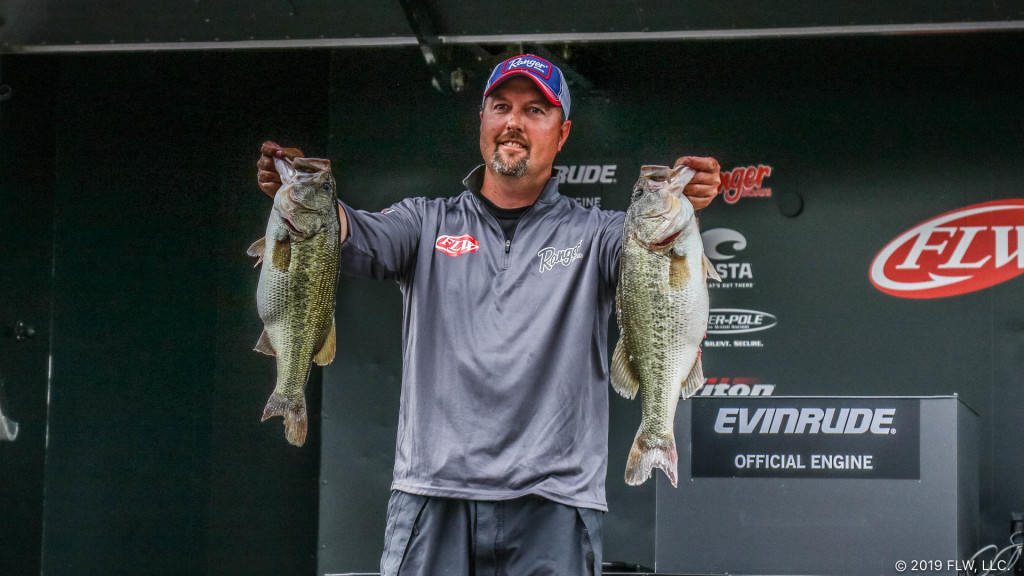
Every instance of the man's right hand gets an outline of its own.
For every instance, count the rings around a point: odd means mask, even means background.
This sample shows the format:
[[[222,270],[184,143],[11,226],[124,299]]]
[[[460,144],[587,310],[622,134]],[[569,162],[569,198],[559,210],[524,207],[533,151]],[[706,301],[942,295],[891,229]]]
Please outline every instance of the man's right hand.
[[[258,172],[257,181],[261,190],[271,197],[275,196],[282,183],[279,175],[274,164],[274,158],[286,159],[291,159],[304,156],[300,149],[292,148],[283,148],[274,142],[266,141],[261,148],[261,156],[257,163]]]

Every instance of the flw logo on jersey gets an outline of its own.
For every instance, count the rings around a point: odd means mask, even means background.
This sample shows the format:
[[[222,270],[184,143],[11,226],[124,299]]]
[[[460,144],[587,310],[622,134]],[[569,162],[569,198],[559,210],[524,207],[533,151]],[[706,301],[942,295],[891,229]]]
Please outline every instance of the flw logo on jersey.
[[[469,234],[463,234],[458,236],[443,235],[438,238],[435,243],[435,249],[448,255],[454,257],[473,252],[476,252],[479,248],[479,242]]]

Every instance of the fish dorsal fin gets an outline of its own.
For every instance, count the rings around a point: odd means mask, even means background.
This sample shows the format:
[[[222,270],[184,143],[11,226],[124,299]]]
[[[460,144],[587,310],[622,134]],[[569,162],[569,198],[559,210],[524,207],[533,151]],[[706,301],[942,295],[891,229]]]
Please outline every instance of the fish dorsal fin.
[[[336,356],[336,325],[333,317],[331,327],[322,347],[313,357],[313,361],[320,366],[324,366],[330,364]]]
[[[272,356],[276,357],[277,353],[272,344],[266,329],[264,329],[254,349],[256,351]]]
[[[684,399],[691,397],[704,385],[705,379],[703,374],[701,354],[698,352],[698,357],[687,378],[682,384],[680,397]]]
[[[706,277],[721,282],[721,278],[715,269],[712,263],[705,254],[702,254],[704,271]]]
[[[259,258],[254,266],[254,267],[258,266],[262,263],[265,250],[265,237],[254,242],[247,250],[247,255]]]
[[[278,240],[274,242],[271,256],[271,260],[274,267],[279,270],[285,272],[289,270],[291,259],[291,243],[286,240]]]
[[[610,379],[613,389],[622,396],[628,399],[633,399],[636,395],[639,389],[640,382],[630,362],[623,339],[620,337],[614,351],[611,363],[610,372]]]

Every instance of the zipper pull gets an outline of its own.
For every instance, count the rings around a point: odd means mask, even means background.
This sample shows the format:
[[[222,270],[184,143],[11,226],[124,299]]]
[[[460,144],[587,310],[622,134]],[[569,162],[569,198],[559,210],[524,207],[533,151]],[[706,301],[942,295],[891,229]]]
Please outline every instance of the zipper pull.
[[[506,255],[510,253],[510,250],[511,240],[506,239],[505,246],[505,253]]]

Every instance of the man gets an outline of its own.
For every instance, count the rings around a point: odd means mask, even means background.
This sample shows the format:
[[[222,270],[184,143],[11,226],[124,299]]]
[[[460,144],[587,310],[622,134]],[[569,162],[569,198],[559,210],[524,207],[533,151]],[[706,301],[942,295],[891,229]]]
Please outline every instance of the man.
[[[624,216],[621,212],[586,209],[559,193],[552,162],[570,135],[570,95],[560,69],[541,58],[523,54],[496,65],[486,85],[480,115],[480,150],[485,163],[464,179],[465,191],[455,197],[407,199],[378,214],[341,206],[343,270],[354,275],[397,279],[404,295],[403,382],[394,474],[381,567],[382,575],[599,575],[601,570],[601,529],[607,460],[608,388],[607,327],[613,306]],[[720,183],[719,166],[713,158],[679,158],[698,172],[684,192],[698,210],[713,200]],[[258,163],[260,187],[271,196],[281,185],[272,160],[285,154],[277,144],[265,143]]]

